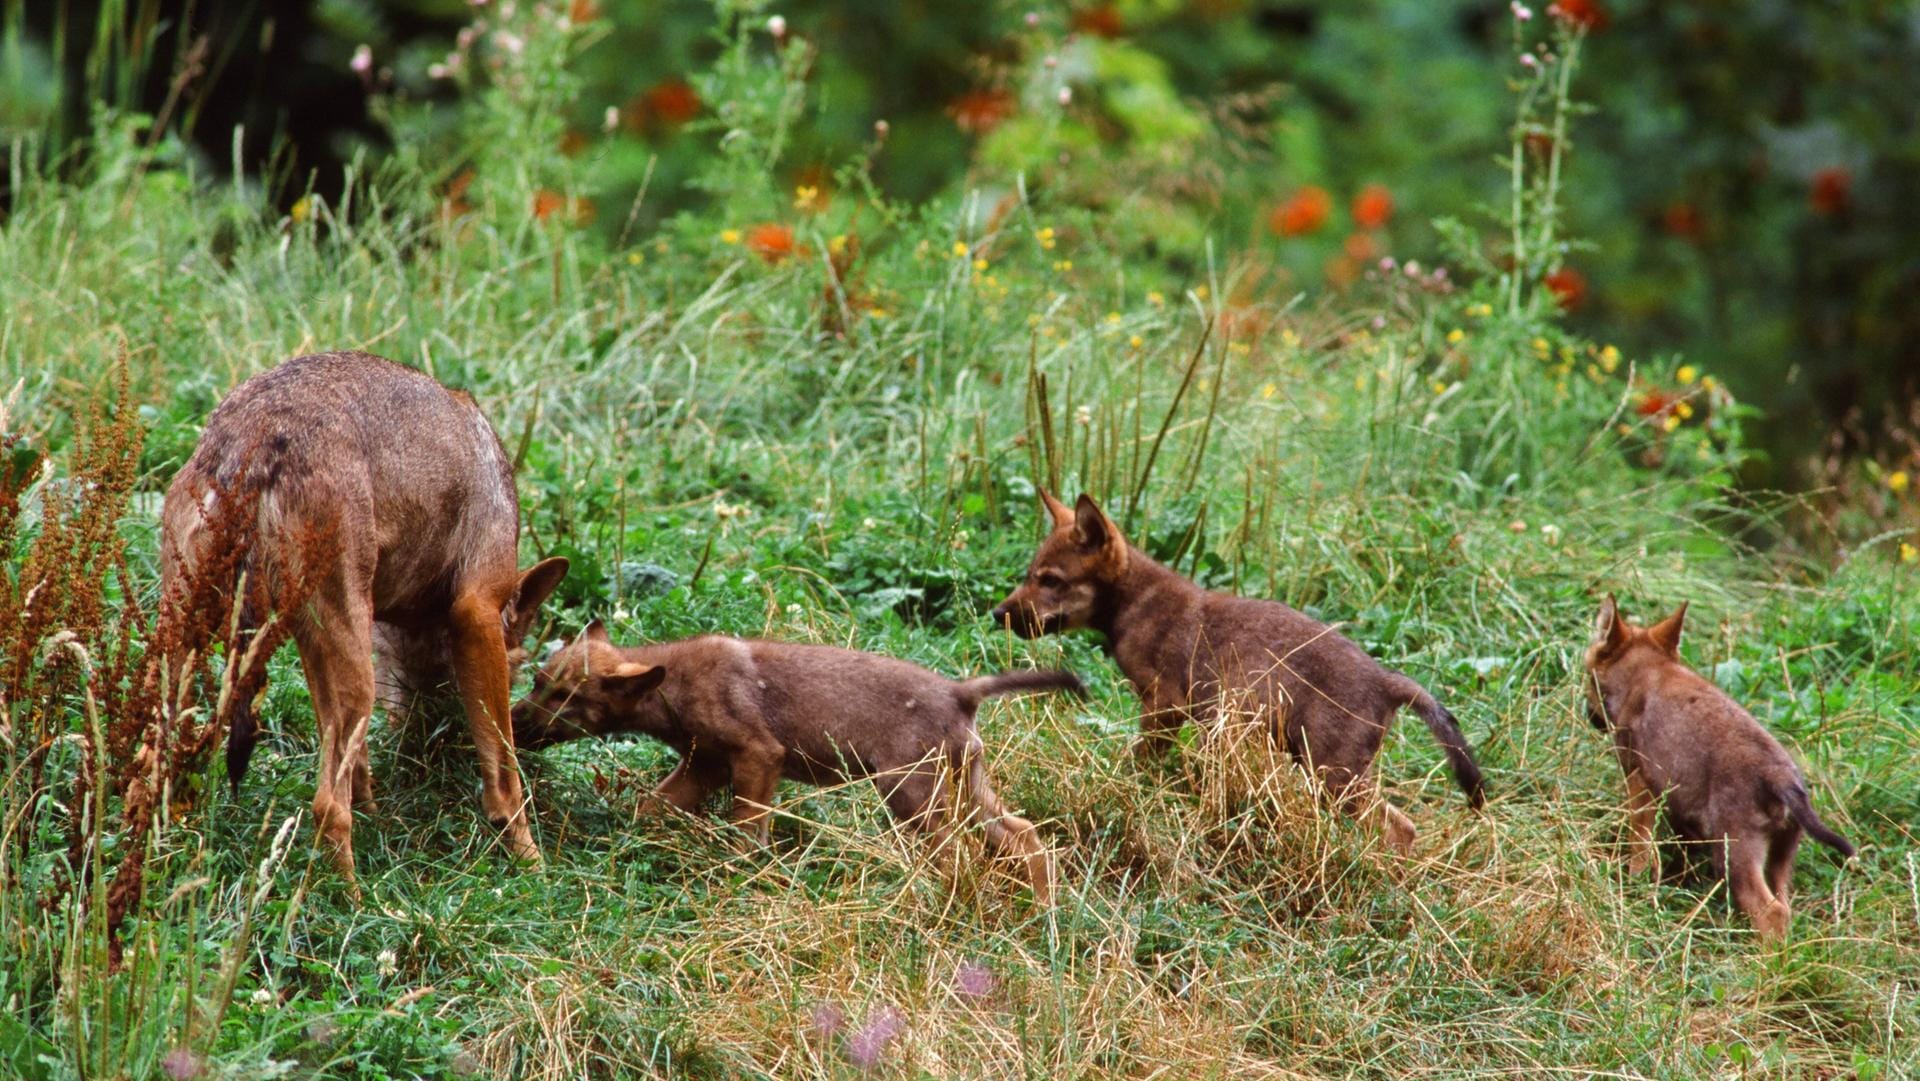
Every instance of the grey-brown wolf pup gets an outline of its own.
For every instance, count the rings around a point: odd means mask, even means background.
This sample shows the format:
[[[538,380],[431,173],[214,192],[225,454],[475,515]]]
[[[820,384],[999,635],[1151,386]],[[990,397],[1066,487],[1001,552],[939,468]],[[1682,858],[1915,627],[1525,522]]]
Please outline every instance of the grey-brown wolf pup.
[[[1610,595],[1599,610],[1595,638],[1586,653],[1589,717],[1595,727],[1611,733],[1628,788],[1630,873],[1659,872],[1653,833],[1654,817],[1662,806],[1669,826],[1683,842],[1705,842],[1714,872],[1729,883],[1732,897],[1764,938],[1779,938],[1787,932],[1792,865],[1803,831],[1850,858],[1855,849],[1814,814],[1802,776],[1784,749],[1748,712],[1679,660],[1677,651],[1687,605],[1648,629],[1631,626]]]
[[[1455,777],[1476,809],[1483,803],[1481,774],[1454,717],[1414,681],[1381,665],[1336,631],[1281,603],[1206,591],[1129,544],[1116,526],[1086,494],[1071,510],[1043,490],[1040,498],[1053,523],[1022,583],[991,615],[1023,638],[1089,627],[1106,635],[1106,647],[1143,702],[1141,754],[1162,755],[1189,719],[1211,731],[1223,709],[1249,708],[1283,725],[1284,744],[1295,761],[1308,766],[1324,785],[1324,794],[1349,814],[1362,813],[1373,800],[1372,764],[1397,710],[1409,705],[1421,716],[1445,753]],[[1381,801],[1384,835],[1391,848],[1410,852],[1417,831],[1403,813]]]
[[[898,821],[942,839],[955,816],[947,782],[950,778],[962,791],[962,815],[981,821],[990,851],[1023,859],[1037,901],[1051,904],[1052,876],[1048,854],[1032,823],[1009,812],[990,787],[974,722],[975,708],[988,697],[1030,691],[1061,690],[1084,694],[1079,679],[1065,671],[1017,671],[956,682],[899,659],[833,647],[709,636],[642,647],[617,648],[597,621],[544,664],[530,693],[514,706],[513,719],[518,745],[531,750],[582,736],[639,731],[679,750],[681,762],[655,792],[663,801],[691,814],[718,788],[731,783],[734,795],[731,817],[764,846],[777,781],[784,777],[820,784],[870,777]]]
[[[456,682],[479,759],[484,811],[517,856],[537,862],[511,743],[509,647],[522,641],[539,606],[566,573],[566,560],[548,559],[522,574],[517,567],[518,510],[511,467],[494,433],[470,396],[449,390],[422,373],[367,354],[347,352],[297,357],[243,382],[214,411],[191,459],[171,483],[164,502],[161,545],[163,620],[201,561],[216,558],[209,521],[218,518],[223,501],[252,499],[254,520],[242,523],[242,572],[268,611],[243,610],[242,620],[256,625],[270,614],[289,621],[310,690],[320,743],[320,773],[312,805],[319,833],[347,878],[352,879],[351,812],[373,797],[365,740],[378,686],[423,688]],[[258,732],[244,702],[228,730],[227,773],[237,787]],[[299,593],[305,599],[287,612],[274,599]],[[373,655],[377,633],[383,648],[379,680]]]

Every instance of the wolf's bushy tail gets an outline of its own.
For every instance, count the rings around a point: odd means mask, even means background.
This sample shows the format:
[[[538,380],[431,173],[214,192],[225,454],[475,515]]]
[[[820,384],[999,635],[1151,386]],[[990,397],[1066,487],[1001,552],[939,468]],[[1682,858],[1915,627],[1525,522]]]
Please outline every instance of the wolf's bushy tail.
[[[1451,771],[1473,808],[1478,809],[1484,805],[1484,786],[1483,777],[1456,718],[1428,692],[1407,678],[1406,683],[1412,692],[1408,703],[1425,724],[1445,754]]]
[[[1843,837],[1824,824],[1811,807],[1808,793],[1803,785],[1795,784],[1777,788],[1775,793],[1785,805],[1793,817],[1811,837],[1841,853],[1843,857],[1850,858],[1855,855],[1856,848]]]
[[[1085,697],[1085,685],[1074,673],[1062,670],[1026,670],[1007,672],[961,681],[956,684],[956,690],[963,706],[971,711],[987,698],[1009,694],[1063,690],[1077,697]]]

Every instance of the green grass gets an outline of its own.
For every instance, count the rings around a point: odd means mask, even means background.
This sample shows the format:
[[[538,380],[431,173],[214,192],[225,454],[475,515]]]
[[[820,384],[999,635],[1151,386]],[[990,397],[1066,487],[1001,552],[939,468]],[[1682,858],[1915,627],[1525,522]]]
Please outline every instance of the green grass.
[[[1101,255],[1101,220],[1076,218],[1058,253],[1027,242],[1052,210],[1023,203],[986,243],[937,206],[868,229],[859,283],[888,314],[822,331],[824,222],[812,256],[772,268],[717,238],[726,216],[682,220],[638,261],[496,207],[445,227],[417,177],[396,169],[359,210],[302,222],[263,220],[255,195],[169,169],[117,169],[110,143],[93,173],[68,183],[27,175],[0,243],[0,385],[13,388],[9,425],[53,447],[57,486],[81,414],[125,359],[146,436],[141,489],[123,523],[132,585],[150,594],[158,496],[216,399],[242,378],[308,349],[365,347],[474,392],[521,466],[525,554],[573,557],[548,638],[603,616],[621,641],[716,631],[857,645],[958,675],[1017,665],[1071,665],[1094,690],[1088,702],[994,702],[979,718],[998,788],[1057,848],[1061,905],[1039,912],[1011,875],[936,860],[893,831],[871,791],[784,788],[772,852],[743,854],[725,827],[634,813],[671,755],[648,742],[569,744],[528,761],[544,869],[514,867],[485,828],[461,724],[373,737],[378,811],[355,825],[364,902],[352,904],[310,840],[313,729],[294,657],[277,659],[262,748],[238,798],[209,778],[159,837],[125,970],[105,971],[98,933],[53,886],[75,755],[57,752],[46,792],[0,781],[0,814],[28,824],[0,913],[0,1074],[35,1078],[160,1076],[166,1054],[190,1047],[217,1077],[839,1077],[856,1075],[847,1034],[894,1010],[901,1026],[872,1072],[897,1077],[1901,1077],[1919,1072],[1920,902],[1912,822],[1920,821],[1915,575],[1872,546],[1835,571],[1762,556],[1731,538],[1776,510],[1722,497],[1729,447],[1687,427],[1666,441],[1626,409],[1622,378],[1566,379],[1532,354],[1547,322],[1462,314],[1477,297],[1385,283],[1321,305],[1245,297],[1225,270],[1159,302]],[[1368,832],[1326,816],[1259,740],[1142,770],[1125,753],[1137,706],[1113,667],[1087,639],[1013,640],[983,615],[1017,579],[1039,534],[1035,481],[1104,496],[1148,548],[1214,584],[1308,609],[1424,683],[1461,718],[1489,778],[1487,811],[1470,813],[1417,722],[1397,726],[1379,768],[1422,832],[1414,860],[1391,859]],[[1637,616],[1693,601],[1686,657],[1735,692],[1804,762],[1821,814],[1863,849],[1849,866],[1805,848],[1790,941],[1763,948],[1715,888],[1655,887],[1620,874],[1621,781],[1605,740],[1585,724],[1576,669],[1600,595],[1610,590]],[[992,249],[990,272],[949,253],[956,234]],[[292,818],[293,847],[270,858],[273,834]]]

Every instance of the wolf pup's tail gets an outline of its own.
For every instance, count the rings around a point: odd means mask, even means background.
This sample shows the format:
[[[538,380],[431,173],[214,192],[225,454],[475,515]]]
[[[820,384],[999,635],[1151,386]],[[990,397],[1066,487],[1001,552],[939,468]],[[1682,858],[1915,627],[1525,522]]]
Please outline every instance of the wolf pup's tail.
[[[1844,858],[1852,858],[1857,850],[1843,837],[1825,825],[1811,807],[1808,794],[1803,785],[1795,784],[1777,788],[1775,793],[1785,805],[1793,817],[1810,836],[1841,853]]]
[[[963,707],[970,712],[987,698],[1009,694],[1063,690],[1079,698],[1085,698],[1085,688],[1081,680],[1072,672],[1061,670],[1027,670],[1008,672],[961,681],[956,684],[956,691]]]
[[[1482,773],[1474,759],[1456,718],[1425,690],[1408,679],[1413,691],[1408,704],[1424,722],[1447,758],[1452,774],[1468,798],[1471,807],[1478,809],[1484,805],[1484,790]]]

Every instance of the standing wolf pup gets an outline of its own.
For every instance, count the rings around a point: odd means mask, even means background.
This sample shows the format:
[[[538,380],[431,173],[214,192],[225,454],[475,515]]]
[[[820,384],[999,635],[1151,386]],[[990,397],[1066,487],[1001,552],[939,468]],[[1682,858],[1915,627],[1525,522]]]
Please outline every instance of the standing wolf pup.
[[[528,750],[583,736],[635,731],[662,740],[680,752],[681,762],[655,792],[664,802],[691,814],[716,790],[730,782],[734,796],[731,817],[765,846],[776,784],[783,776],[819,785],[863,776],[871,779],[897,820],[942,839],[951,826],[950,780],[962,792],[961,816],[981,821],[990,851],[1022,859],[1037,901],[1051,904],[1052,875],[1047,851],[1032,823],[1009,812],[988,783],[973,714],[983,699],[1001,695],[1054,689],[1083,694],[1079,679],[1065,671],[1017,671],[956,682],[899,659],[832,647],[710,636],[641,647],[617,648],[597,620],[538,671],[532,691],[512,709],[516,742]]]
[[[231,539],[213,535],[224,510],[248,506],[252,519],[240,522],[240,573],[250,584],[241,622],[256,628],[269,616],[288,619],[310,690],[321,751],[313,810],[320,835],[347,879],[352,880],[351,812],[373,798],[365,737],[379,686],[424,688],[451,681],[459,688],[479,763],[483,810],[516,856],[537,862],[511,743],[509,648],[524,639],[538,608],[567,571],[565,559],[549,559],[521,574],[517,566],[518,511],[510,463],[474,400],[417,371],[365,353],[343,352],[296,357],[242,383],[214,410],[193,455],[168,488],[161,520],[162,621],[182,617],[185,583]],[[228,773],[237,787],[257,735],[249,704],[242,702],[229,728]],[[377,677],[374,655],[376,633],[383,648]],[[170,671],[180,672],[183,658],[168,658]],[[290,611],[283,599],[305,595]]]
[[[1747,711],[1679,660],[1677,650],[1687,604],[1650,629],[1631,626],[1610,595],[1599,610],[1595,638],[1585,654],[1589,716],[1596,728],[1611,733],[1628,789],[1630,873],[1659,872],[1652,826],[1662,804],[1668,824],[1683,842],[1704,842],[1716,876],[1727,880],[1734,900],[1764,938],[1780,938],[1787,932],[1792,864],[1803,832],[1851,858],[1855,849],[1814,814],[1802,776],[1784,749]]]
[[[1145,705],[1139,751],[1162,755],[1188,719],[1210,727],[1223,709],[1245,704],[1282,725],[1286,747],[1295,761],[1308,766],[1325,787],[1325,794],[1350,814],[1362,813],[1373,799],[1372,764],[1396,711],[1410,704],[1443,748],[1457,781],[1476,808],[1483,804],[1482,776],[1454,717],[1412,679],[1386,669],[1338,632],[1283,604],[1204,590],[1130,545],[1113,522],[1085,494],[1071,510],[1043,490],[1039,494],[1054,526],[1034,557],[1024,581],[992,614],[1023,638],[1087,627],[1106,634],[1106,647]],[[1410,853],[1417,831],[1403,813],[1381,800],[1382,828],[1391,848]]]

